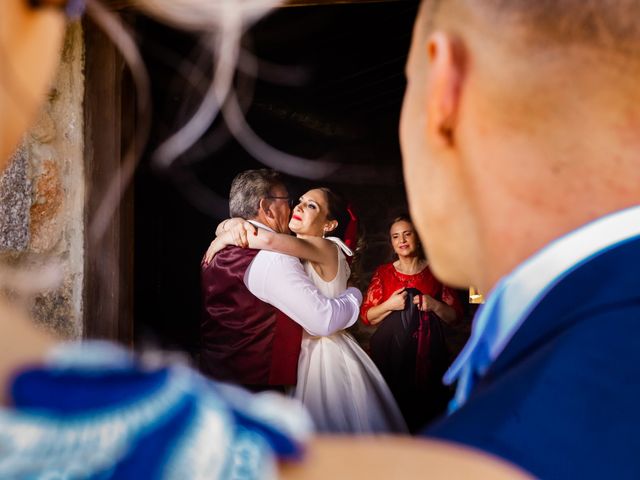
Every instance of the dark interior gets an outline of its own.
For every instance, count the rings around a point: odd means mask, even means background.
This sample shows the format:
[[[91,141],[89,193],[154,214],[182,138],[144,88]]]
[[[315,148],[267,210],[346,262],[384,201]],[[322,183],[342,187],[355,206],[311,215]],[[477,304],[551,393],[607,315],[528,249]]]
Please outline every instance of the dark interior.
[[[327,185],[343,193],[359,213],[365,247],[361,253],[359,267],[361,288],[365,289],[372,270],[388,256],[386,225],[392,216],[406,209],[397,130],[404,85],[404,67],[418,2],[400,1],[383,3],[280,8],[252,28],[245,41],[245,48],[267,63],[261,65],[255,82],[238,74],[238,89],[253,96],[246,115],[250,125],[265,141],[284,152],[315,159],[321,158],[344,163],[346,168],[324,181],[291,178],[290,191],[296,196],[310,186]],[[140,349],[150,345],[196,352],[200,311],[199,263],[218,222],[226,216],[226,199],[232,178],[242,170],[262,167],[231,136],[220,120],[215,123],[203,138],[169,168],[156,169],[148,159],[156,146],[191,116],[211,73],[211,62],[204,58],[199,39],[170,29],[145,18],[135,18],[135,29],[143,31],[145,40],[141,47],[152,79],[154,111],[151,139],[135,181],[135,324],[136,344]],[[194,64],[197,69],[184,74]]]

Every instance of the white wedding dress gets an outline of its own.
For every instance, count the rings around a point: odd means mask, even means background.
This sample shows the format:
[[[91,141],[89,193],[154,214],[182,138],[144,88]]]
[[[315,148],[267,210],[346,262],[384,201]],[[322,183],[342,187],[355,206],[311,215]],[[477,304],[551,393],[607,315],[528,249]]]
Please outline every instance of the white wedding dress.
[[[294,396],[302,401],[309,411],[319,432],[336,433],[383,433],[387,432],[406,433],[407,427],[393,396],[379,371],[373,362],[356,341],[347,331],[341,331],[329,336],[321,337],[311,335],[304,331],[298,366],[298,377]],[[327,239],[336,243],[339,266],[337,276],[330,282],[324,281],[309,262],[304,262],[304,268],[313,282],[325,296],[333,298],[346,290],[350,271],[345,254],[353,255],[347,246],[339,239],[331,237]]]

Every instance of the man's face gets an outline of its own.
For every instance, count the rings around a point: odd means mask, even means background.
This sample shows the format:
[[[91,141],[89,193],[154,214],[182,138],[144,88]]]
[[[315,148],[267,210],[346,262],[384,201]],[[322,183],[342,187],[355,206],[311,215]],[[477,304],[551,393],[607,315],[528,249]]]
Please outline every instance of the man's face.
[[[415,225],[420,235],[424,235],[424,216],[427,200],[424,185],[425,177],[430,159],[426,143],[426,81],[424,52],[419,52],[427,47],[418,48],[418,40],[419,34],[414,27],[413,39],[405,69],[406,70],[407,84],[402,109],[400,124],[400,139],[403,162],[403,169],[407,192]],[[426,235],[423,240],[428,244]]]
[[[282,185],[279,185],[272,188],[270,192],[271,202],[270,208],[274,217],[274,224],[271,228],[280,233],[289,233],[289,229],[288,225],[290,220],[291,210],[289,204],[289,194],[286,188]]]
[[[425,21],[418,17],[406,68],[407,84],[403,105],[400,126],[400,138],[402,151],[404,175],[412,218],[417,231],[422,240],[435,274],[443,281],[452,285],[463,286],[466,282],[461,252],[466,235],[460,235],[465,220],[458,210],[463,201],[458,169],[460,164],[457,160],[455,148],[447,146],[438,137],[437,128],[429,123],[428,113],[432,94],[430,87],[428,37],[422,30],[421,25]]]

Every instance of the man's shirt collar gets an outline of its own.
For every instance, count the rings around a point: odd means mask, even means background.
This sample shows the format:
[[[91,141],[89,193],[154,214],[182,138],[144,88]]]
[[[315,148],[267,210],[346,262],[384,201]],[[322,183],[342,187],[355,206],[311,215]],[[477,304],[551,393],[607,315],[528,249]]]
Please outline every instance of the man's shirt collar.
[[[529,315],[551,289],[569,273],[596,255],[614,247],[624,241],[640,235],[640,206],[635,206],[606,216],[583,226],[572,232],[552,242],[520,265],[512,272],[501,279],[487,297],[487,301],[479,310],[474,320],[472,334],[464,349],[444,376],[444,383],[452,384],[459,378],[462,371],[481,347],[486,350],[488,357],[479,367],[479,373],[484,374],[490,365],[500,354]]]

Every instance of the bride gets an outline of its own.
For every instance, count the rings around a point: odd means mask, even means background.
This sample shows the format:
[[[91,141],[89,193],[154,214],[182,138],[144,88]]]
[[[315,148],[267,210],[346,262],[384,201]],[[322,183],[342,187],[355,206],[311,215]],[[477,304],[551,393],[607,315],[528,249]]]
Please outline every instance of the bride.
[[[298,376],[294,394],[308,409],[318,430],[322,432],[360,433],[407,432],[407,427],[392,395],[377,367],[348,332],[341,331],[329,336],[319,338],[304,331],[298,367]],[[305,193],[293,210],[289,228],[296,236],[275,233],[255,226],[250,222],[240,219],[225,220],[218,228],[216,237],[206,254],[205,261],[209,261],[217,252],[230,245],[276,251],[300,258],[308,275],[326,297],[335,297],[346,289],[351,270],[345,257],[354,254],[337,236],[346,229],[348,216],[344,202],[328,188],[316,188]]]

